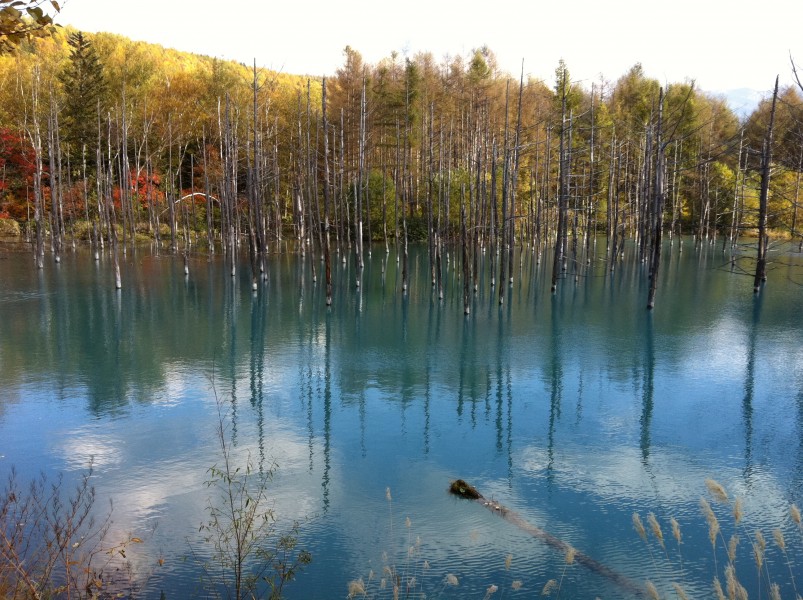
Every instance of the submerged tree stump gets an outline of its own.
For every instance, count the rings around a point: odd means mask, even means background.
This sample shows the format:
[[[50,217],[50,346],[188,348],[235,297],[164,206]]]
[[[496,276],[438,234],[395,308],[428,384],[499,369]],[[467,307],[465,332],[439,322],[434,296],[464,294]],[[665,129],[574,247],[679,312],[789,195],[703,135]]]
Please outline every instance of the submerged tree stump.
[[[645,589],[626,577],[580,551],[546,531],[530,523],[520,515],[492,499],[487,499],[473,486],[460,478],[451,482],[449,489],[450,493],[461,498],[477,502],[491,511],[553,548],[565,554],[571,553],[574,561],[578,562],[591,571],[604,577],[628,592],[640,598],[646,597]]]
[[[465,499],[471,499],[476,500],[482,498],[482,495],[472,486],[463,480],[461,479],[457,479],[450,484],[449,492],[453,494]]]

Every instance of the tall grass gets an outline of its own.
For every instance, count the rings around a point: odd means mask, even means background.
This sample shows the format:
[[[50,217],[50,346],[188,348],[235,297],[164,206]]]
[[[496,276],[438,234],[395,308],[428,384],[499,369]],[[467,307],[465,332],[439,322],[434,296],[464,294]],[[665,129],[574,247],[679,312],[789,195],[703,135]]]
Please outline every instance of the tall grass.
[[[504,573],[495,581],[486,582],[478,587],[467,587],[465,582],[454,571],[460,567],[454,564],[443,565],[430,561],[426,556],[421,538],[413,532],[413,522],[409,516],[405,516],[403,522],[405,533],[399,547],[383,551],[381,573],[376,573],[371,569],[364,575],[348,582],[346,586],[347,598],[386,599],[394,600],[420,598],[474,598],[488,600],[507,597],[512,594],[519,598],[531,597],[535,588],[527,589],[522,579],[514,578],[514,556],[509,553],[499,560],[500,571],[504,566]],[[394,511],[391,491],[388,487],[385,496],[388,507],[389,522],[387,526],[391,539],[401,539],[401,535],[394,538],[393,532],[399,528]]]
[[[731,496],[720,482],[709,478],[699,501],[700,524],[706,528],[710,555],[689,549],[679,520],[669,514],[664,519],[649,511],[644,518],[635,511],[632,515],[633,526],[653,566],[655,577],[641,582],[641,592],[634,592],[637,596],[654,600],[699,598],[715,598],[719,600],[780,599],[803,600],[800,592],[801,566],[798,562],[803,554],[803,527],[800,510],[794,503],[790,505],[783,521],[763,531],[748,525],[742,500]],[[496,581],[479,584],[475,580],[470,589],[456,573],[456,565],[431,563],[422,554],[421,541],[413,535],[410,517],[405,517],[405,550],[392,553],[398,560],[389,560],[387,551],[383,553],[383,566],[380,575],[369,570],[368,575],[348,582],[346,589],[349,598],[387,599],[412,598],[474,598],[488,600],[505,597],[567,597],[567,581],[575,564],[575,549],[570,545],[564,554],[563,563],[546,582],[525,582],[512,576],[513,556],[509,553],[504,559],[505,576]],[[394,514],[392,497],[389,488],[386,493],[390,531],[394,528]],[[713,565],[707,590],[699,577],[709,559]]]
[[[803,550],[803,528],[799,509],[795,504],[791,504],[784,522],[773,528],[770,534],[772,543],[761,529],[750,530],[744,523],[745,518],[743,504],[740,498],[731,498],[724,486],[712,478],[705,481],[707,494],[700,497],[699,503],[701,514],[707,527],[713,565],[710,593],[718,600],[746,600],[750,598],[777,600],[787,597],[802,600],[797,581],[795,558],[783,532],[783,527],[791,527],[797,531],[796,549]],[[675,545],[672,555],[667,551],[659,521],[652,512],[648,516],[649,534],[638,513],[633,513],[632,520],[635,531],[644,543],[655,566],[664,561],[673,575],[671,582],[665,582],[660,590],[653,581],[646,581],[647,596],[655,599],[676,597],[682,600],[688,597],[684,583],[687,576],[684,567],[682,549],[683,539],[679,523],[674,517],[669,517]]]

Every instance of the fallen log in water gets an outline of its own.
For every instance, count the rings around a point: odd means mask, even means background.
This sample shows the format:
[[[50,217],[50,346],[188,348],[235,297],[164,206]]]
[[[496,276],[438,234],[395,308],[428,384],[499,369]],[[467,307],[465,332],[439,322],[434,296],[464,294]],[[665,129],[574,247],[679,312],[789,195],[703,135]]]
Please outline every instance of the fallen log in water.
[[[587,555],[575,549],[570,545],[544,530],[530,523],[517,513],[508,509],[495,500],[485,498],[475,487],[459,478],[451,483],[449,489],[450,493],[459,497],[477,502],[529,534],[564,554],[572,553],[574,561],[578,562],[591,571],[605,577],[623,589],[639,597],[645,597],[645,589],[626,577]]]

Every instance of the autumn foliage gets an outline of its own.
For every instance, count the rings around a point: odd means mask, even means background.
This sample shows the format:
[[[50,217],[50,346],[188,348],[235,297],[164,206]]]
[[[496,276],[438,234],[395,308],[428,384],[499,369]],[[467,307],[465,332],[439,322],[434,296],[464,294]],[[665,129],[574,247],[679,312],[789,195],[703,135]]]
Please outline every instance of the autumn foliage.
[[[28,204],[32,198],[32,190],[35,165],[35,154],[30,142],[17,132],[8,128],[0,127],[0,217],[13,218],[22,221],[27,219]]]
[[[23,223],[33,219],[35,167],[34,125],[41,134],[41,215],[54,211],[50,188],[58,183],[60,224],[47,217],[41,229],[62,227],[66,234],[77,221],[99,222],[108,233],[110,218],[125,224],[129,233],[170,224],[174,244],[178,229],[210,230],[209,243],[231,225],[241,234],[252,215],[277,238],[291,232],[300,239],[329,218],[339,240],[354,236],[355,214],[365,225],[364,237],[376,239],[432,230],[429,220],[443,218],[441,237],[456,236],[465,197],[477,198],[481,213],[468,215],[500,236],[499,223],[509,216],[515,232],[543,240],[557,213],[560,172],[567,170],[572,218],[611,236],[645,227],[651,217],[647,182],[651,181],[659,81],[649,77],[638,62],[618,79],[590,85],[572,81],[567,65],[560,63],[555,81],[519,80],[499,70],[493,51],[485,47],[439,61],[426,52],[403,58],[396,54],[369,65],[354,48],[345,48],[343,65],[327,81],[327,134],[322,121],[322,81],[168,49],[106,33],[83,34],[65,26],[49,38],[31,40],[12,54],[0,55],[0,213]],[[766,122],[766,102],[741,119],[719,98],[687,82],[668,84],[664,91],[666,178],[664,224],[674,232],[706,238],[718,231],[747,231],[755,227],[757,176]],[[769,202],[769,226],[800,235],[803,101],[796,88],[782,89]],[[52,127],[58,128],[59,159],[53,161]],[[559,85],[558,71],[566,72],[565,85]],[[568,149],[561,167],[561,143]]]

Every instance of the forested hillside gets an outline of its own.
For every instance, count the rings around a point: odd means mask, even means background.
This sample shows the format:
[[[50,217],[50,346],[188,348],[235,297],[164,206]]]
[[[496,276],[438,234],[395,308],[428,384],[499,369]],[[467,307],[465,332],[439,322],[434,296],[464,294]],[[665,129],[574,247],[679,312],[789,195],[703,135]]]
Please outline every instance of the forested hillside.
[[[568,64],[557,64],[553,81],[528,80],[500,71],[489,48],[441,61],[426,53],[404,58],[395,53],[376,64],[365,64],[357,50],[346,47],[341,68],[326,78],[311,79],[180,52],[103,33],[88,35],[65,27],[51,37],[30,40],[0,56],[0,218],[17,223],[42,246],[47,238],[57,258],[62,246],[80,238],[128,245],[147,236],[174,250],[190,246],[224,247],[247,240],[257,256],[275,241],[293,239],[321,252],[329,243],[344,247],[363,242],[426,239],[433,246],[462,236],[469,247],[511,248],[520,243],[540,247],[559,236],[566,254],[590,239],[588,231],[606,234],[612,257],[627,235],[637,238],[644,252],[659,231],[731,240],[758,227],[762,166],[772,101],[768,98],[742,123],[723,100],[696,88],[691,80],[666,85],[645,76],[638,62],[617,80],[575,84]],[[784,235],[799,236],[799,203],[803,153],[803,104],[799,88],[779,89],[767,197],[767,226]]]

